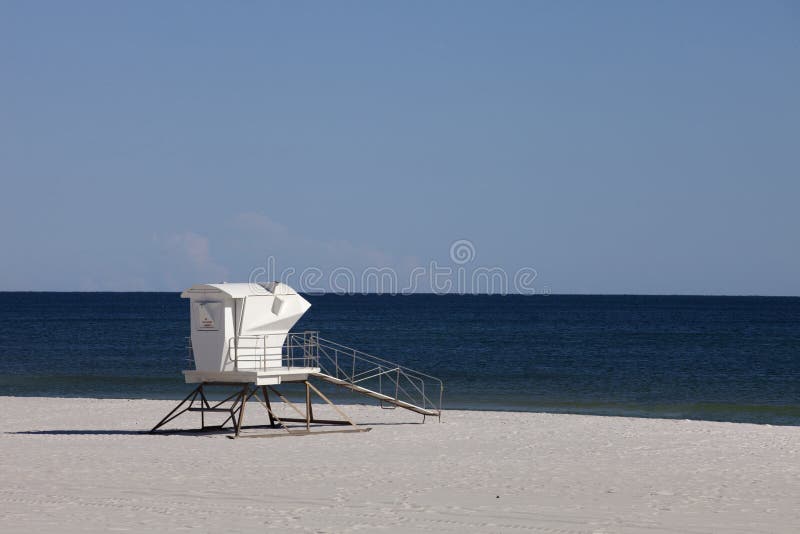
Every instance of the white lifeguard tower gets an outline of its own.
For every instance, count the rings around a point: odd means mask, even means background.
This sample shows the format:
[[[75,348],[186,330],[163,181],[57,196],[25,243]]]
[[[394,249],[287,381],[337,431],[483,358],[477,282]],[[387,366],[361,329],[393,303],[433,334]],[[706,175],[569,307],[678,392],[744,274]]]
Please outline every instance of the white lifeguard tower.
[[[284,355],[283,348],[292,327],[309,308],[311,304],[285,284],[274,282],[269,284],[231,283],[196,285],[184,291],[180,297],[190,299],[191,340],[195,369],[183,371],[187,383],[218,382],[248,382],[259,386],[280,384],[284,380],[292,381],[305,380],[309,374],[320,371],[312,352],[302,352],[303,347],[309,351],[313,350],[313,338],[293,335],[289,345],[292,350]]]
[[[279,282],[266,283],[227,283],[195,285],[182,292],[180,297],[189,299],[191,333],[189,346],[194,368],[183,371],[186,383],[199,384],[185,399],[153,428],[154,432],[185,412],[201,412],[201,430],[225,427],[229,422],[234,426],[236,436],[240,436],[246,403],[254,398],[265,407],[270,427],[282,426],[290,434],[309,434],[312,424],[345,424],[353,427],[345,431],[366,431],[370,429],[359,427],[309,381],[314,378],[378,400],[385,407],[400,407],[428,416],[441,417],[442,382],[436,378],[321,338],[316,331],[290,332],[292,328],[310,307],[310,303],[289,286]],[[305,412],[300,410],[274,387],[285,383],[301,383],[305,385]],[[311,400],[312,392],[334,408],[344,420],[322,420],[314,418]],[[293,409],[301,417],[278,417],[270,404],[270,392]],[[208,386],[236,387],[235,393],[218,402],[209,400],[205,393]],[[205,425],[206,414],[227,413],[227,417],[220,425]],[[305,423],[304,432],[289,428],[288,423]],[[432,393],[438,393],[438,401]]]

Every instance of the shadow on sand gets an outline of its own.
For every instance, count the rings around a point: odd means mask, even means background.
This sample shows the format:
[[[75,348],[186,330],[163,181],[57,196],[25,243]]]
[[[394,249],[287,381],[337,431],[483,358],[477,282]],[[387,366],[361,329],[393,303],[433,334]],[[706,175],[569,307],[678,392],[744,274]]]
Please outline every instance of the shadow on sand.
[[[148,430],[121,430],[99,429],[67,429],[35,430],[11,432],[5,432],[5,434],[14,435],[74,435],[78,436],[83,435],[151,435],[155,436],[162,435],[223,435],[232,433],[232,429],[228,427],[221,429],[215,429],[206,427],[205,429],[174,429],[162,430],[152,433]],[[359,426],[387,426],[414,425],[425,424],[421,422],[386,422],[360,423]],[[242,429],[272,429],[267,425],[247,425]],[[312,427],[317,426],[327,426],[325,425],[312,425]],[[281,429],[275,428],[272,430],[279,430]]]

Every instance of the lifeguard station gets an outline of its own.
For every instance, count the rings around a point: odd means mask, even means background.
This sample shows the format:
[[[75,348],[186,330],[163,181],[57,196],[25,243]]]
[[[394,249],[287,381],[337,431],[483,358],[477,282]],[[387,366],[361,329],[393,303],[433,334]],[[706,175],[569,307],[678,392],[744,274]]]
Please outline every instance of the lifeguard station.
[[[263,405],[270,427],[282,427],[287,434],[263,434],[258,436],[300,435],[312,433],[311,424],[349,425],[348,429],[335,432],[357,432],[370,430],[356,424],[310,381],[316,379],[373,398],[384,408],[403,408],[423,415],[440,417],[443,386],[439,379],[322,338],[315,331],[291,332],[292,328],[311,304],[285,283],[266,283],[227,283],[194,285],[180,295],[190,301],[191,336],[189,350],[195,368],[183,371],[186,382],[199,385],[153,428],[152,433],[186,412],[200,412],[200,430],[225,428],[230,424],[238,438],[241,434],[247,402],[254,400]],[[305,388],[305,411],[291,401],[275,387],[286,383],[302,383]],[[323,420],[314,417],[311,398],[313,393],[327,403],[341,416],[342,420]],[[288,405],[299,417],[279,417],[272,408],[270,394]],[[234,393],[219,401],[211,401],[207,393],[209,387],[233,387]],[[225,417],[221,424],[206,424],[206,417],[219,412]],[[303,423],[304,429],[293,428],[290,423]]]

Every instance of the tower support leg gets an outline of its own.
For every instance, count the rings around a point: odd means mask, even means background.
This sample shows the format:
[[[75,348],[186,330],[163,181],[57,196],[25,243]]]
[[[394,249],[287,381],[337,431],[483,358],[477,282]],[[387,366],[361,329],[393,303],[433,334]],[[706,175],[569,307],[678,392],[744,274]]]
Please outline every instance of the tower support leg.
[[[235,437],[239,437],[242,426],[243,418],[244,420],[245,409],[247,401],[251,395],[249,395],[249,384],[245,384],[242,389],[239,398],[238,419],[236,423],[235,430]]]
[[[308,381],[305,381],[305,387],[306,409],[306,413],[305,417],[306,421],[306,430],[310,432],[310,426],[313,416],[312,410],[311,393]]]
[[[265,407],[266,407],[271,427],[274,428],[277,426],[276,423],[275,418],[273,414],[269,397],[267,386],[262,385],[261,389],[264,399]]]
[[[159,428],[189,410],[194,402],[199,392],[201,392],[203,384],[201,384],[188,395],[154,427],[149,432],[153,433]],[[184,406],[188,401],[188,406],[185,408],[179,411],[180,408]]]
[[[272,386],[266,385],[252,387],[249,383],[237,383],[207,382],[201,383],[151,429],[149,433],[155,433],[166,424],[187,412],[200,412],[200,431],[224,429],[230,423],[234,434],[229,438],[248,437],[272,437],[290,435],[304,435],[334,432],[364,432],[372,429],[360,427],[316,387],[307,380],[303,381],[305,397],[305,413],[293,403]],[[241,429],[254,427],[244,425],[245,413],[247,402],[253,397],[262,402],[267,412],[270,427],[275,428],[279,426],[288,432],[285,434],[241,435]],[[314,415],[312,400],[312,393],[318,396],[335,410],[344,420],[317,419]],[[270,400],[270,391],[297,413],[299,417],[291,418],[279,418],[273,410]],[[222,400],[209,402],[206,392],[206,386],[236,386],[237,390]],[[227,416],[221,425],[206,425],[206,413],[223,413]],[[311,424],[349,425],[353,428],[345,430],[311,430]],[[287,426],[288,422],[304,423],[305,430],[292,429]]]

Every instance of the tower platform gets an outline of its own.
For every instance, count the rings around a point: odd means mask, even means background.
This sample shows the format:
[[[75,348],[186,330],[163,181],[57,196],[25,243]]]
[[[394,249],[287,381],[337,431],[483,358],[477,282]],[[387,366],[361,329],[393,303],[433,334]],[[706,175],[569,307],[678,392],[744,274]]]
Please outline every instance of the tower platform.
[[[310,375],[321,372],[319,367],[279,367],[275,368],[227,371],[214,371],[186,370],[182,371],[185,378],[186,383],[202,383],[207,382],[252,384],[257,386],[268,385],[276,385],[286,382],[301,382],[307,380]]]

